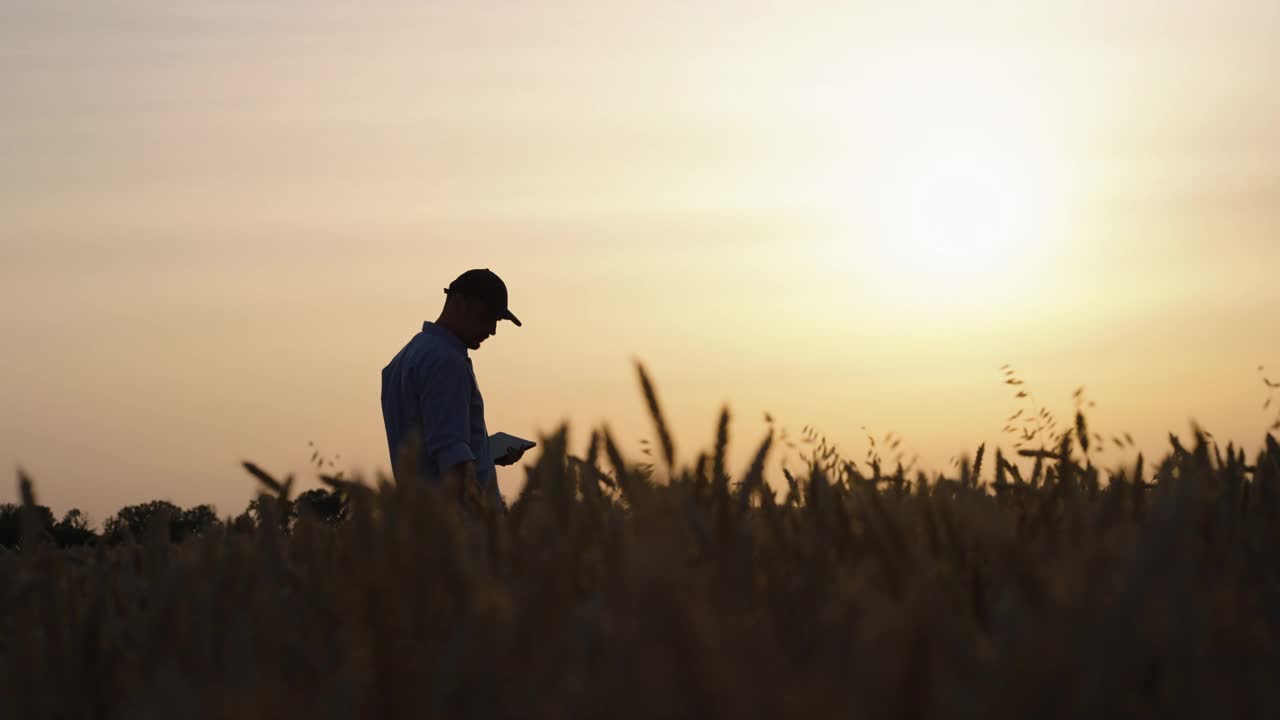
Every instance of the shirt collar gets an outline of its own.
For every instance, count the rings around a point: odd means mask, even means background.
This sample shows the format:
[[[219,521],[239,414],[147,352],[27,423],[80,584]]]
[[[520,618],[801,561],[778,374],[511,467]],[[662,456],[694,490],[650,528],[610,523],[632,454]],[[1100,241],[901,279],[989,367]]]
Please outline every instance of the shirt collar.
[[[440,338],[450,347],[461,353],[464,356],[469,357],[467,348],[461,340],[451,331],[435,323],[426,320],[423,325],[422,332],[429,335]]]

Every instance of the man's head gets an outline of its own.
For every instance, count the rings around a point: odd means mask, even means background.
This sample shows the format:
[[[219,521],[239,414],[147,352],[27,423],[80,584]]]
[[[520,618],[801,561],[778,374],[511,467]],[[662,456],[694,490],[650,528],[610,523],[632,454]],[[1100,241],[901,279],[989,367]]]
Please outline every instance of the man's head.
[[[476,350],[484,340],[496,333],[496,325],[499,320],[509,320],[521,327],[521,323],[508,307],[508,293],[504,282],[495,274],[487,269],[476,269],[465,272],[452,282],[444,291],[448,297],[439,322],[455,333],[469,349]]]

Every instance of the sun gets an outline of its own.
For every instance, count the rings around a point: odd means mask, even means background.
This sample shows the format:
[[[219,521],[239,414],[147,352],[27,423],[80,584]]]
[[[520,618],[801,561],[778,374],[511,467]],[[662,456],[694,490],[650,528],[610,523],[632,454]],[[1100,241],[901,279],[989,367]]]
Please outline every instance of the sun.
[[[940,56],[923,53],[888,59],[865,70],[880,79],[859,84],[866,91],[842,130],[831,129],[836,140],[822,179],[832,213],[840,219],[837,255],[889,292],[908,295],[934,305],[941,301],[991,306],[1026,289],[1025,281],[1057,237],[1066,166],[1052,130],[1053,120],[1037,106],[1035,92],[1009,84],[1007,69],[972,56]]]
[[[1000,277],[1032,257],[1048,231],[1048,189],[1033,167],[1023,167],[1007,149],[976,144],[971,140],[941,147],[922,146],[901,155],[876,186],[871,203],[865,207],[868,256],[878,269],[903,281],[942,289],[976,286]]]

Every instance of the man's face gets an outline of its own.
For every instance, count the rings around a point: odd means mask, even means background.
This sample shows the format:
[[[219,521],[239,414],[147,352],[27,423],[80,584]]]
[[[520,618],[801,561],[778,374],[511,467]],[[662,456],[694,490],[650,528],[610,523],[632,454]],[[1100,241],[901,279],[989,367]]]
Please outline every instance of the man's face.
[[[490,337],[496,334],[497,320],[497,311],[486,303],[478,299],[464,298],[462,317],[461,339],[470,350],[478,350],[481,344]]]

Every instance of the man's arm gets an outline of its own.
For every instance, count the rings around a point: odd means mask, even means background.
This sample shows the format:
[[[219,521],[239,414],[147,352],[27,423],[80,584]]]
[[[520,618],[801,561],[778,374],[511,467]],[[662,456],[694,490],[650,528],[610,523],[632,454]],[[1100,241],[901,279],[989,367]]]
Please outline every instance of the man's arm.
[[[442,480],[452,473],[460,473],[474,481],[475,477],[475,456],[469,445],[471,384],[469,371],[461,361],[453,362],[447,360],[435,364],[424,380],[421,399],[421,409],[424,455],[421,461],[434,464],[433,470]],[[459,469],[460,465],[468,466],[471,470]]]
[[[463,461],[455,464],[443,470],[441,477],[442,483],[449,488],[464,488],[477,485],[476,466],[474,461]]]

